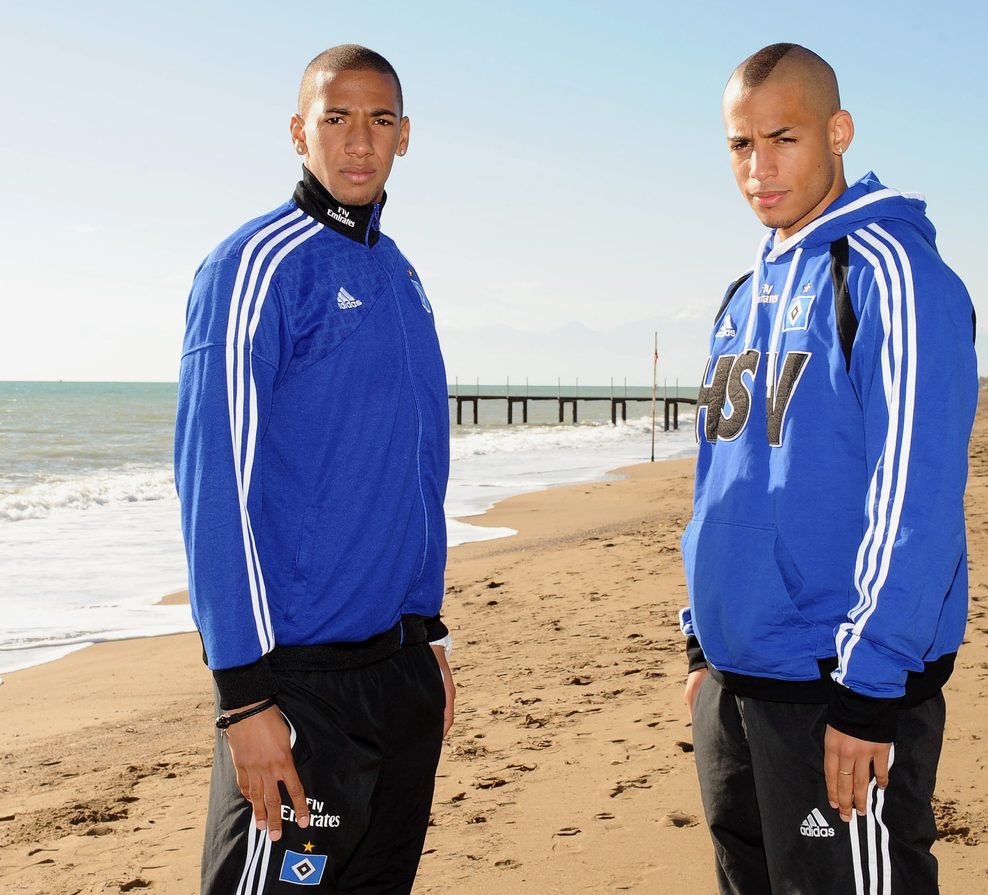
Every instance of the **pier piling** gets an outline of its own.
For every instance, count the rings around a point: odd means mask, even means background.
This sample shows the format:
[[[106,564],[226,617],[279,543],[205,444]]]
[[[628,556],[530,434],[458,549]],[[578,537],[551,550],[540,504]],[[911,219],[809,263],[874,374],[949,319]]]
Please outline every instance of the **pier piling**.
[[[579,404],[583,402],[606,401],[610,403],[610,418],[612,425],[617,425],[619,407],[621,422],[628,422],[628,403],[650,403],[653,398],[627,394],[627,385],[623,395],[615,393],[615,388],[596,390],[588,386],[581,395],[578,387],[573,393],[564,395],[558,383],[554,394],[532,394],[527,382],[523,393],[511,394],[509,382],[505,388],[490,389],[489,393],[481,392],[478,382],[476,394],[463,394],[458,383],[448,394],[448,399],[455,402],[455,417],[457,425],[463,425],[464,405],[469,405],[473,425],[479,425],[479,406],[481,401],[505,402],[507,423],[513,426],[516,422],[517,410],[516,405],[520,405],[522,423],[529,423],[529,403],[535,401],[547,401],[556,402],[558,410],[558,423],[566,422],[568,416],[575,425],[579,420]],[[665,431],[678,430],[679,404],[696,405],[697,399],[680,396],[677,382],[676,393],[656,396],[655,403],[663,405],[663,427]],[[572,408],[567,415],[567,407]]]

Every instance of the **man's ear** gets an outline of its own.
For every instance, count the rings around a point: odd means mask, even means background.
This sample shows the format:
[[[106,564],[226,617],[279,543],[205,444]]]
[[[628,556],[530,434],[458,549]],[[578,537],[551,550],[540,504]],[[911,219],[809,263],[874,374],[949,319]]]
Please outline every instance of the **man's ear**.
[[[305,155],[307,151],[305,140],[305,121],[298,113],[292,115],[290,122],[290,132],[293,144],[298,155]]]
[[[829,124],[831,151],[837,155],[841,155],[846,152],[854,137],[854,125],[850,113],[845,110],[839,110],[831,116]]]
[[[396,155],[403,156],[407,153],[410,133],[410,122],[408,116],[403,116],[399,125],[399,130],[400,136],[398,145],[396,149]]]

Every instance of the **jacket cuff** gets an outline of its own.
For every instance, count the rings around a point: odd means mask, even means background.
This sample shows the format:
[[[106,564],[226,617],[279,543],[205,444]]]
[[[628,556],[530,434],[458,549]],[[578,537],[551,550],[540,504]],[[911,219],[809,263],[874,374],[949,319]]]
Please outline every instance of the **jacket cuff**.
[[[256,662],[249,665],[226,669],[212,670],[214,680],[219,696],[219,708],[227,711],[265,700],[275,695],[279,689],[276,677],[270,668],[265,654]]]
[[[707,663],[701,646],[698,639],[695,635],[689,635],[686,640],[686,650],[688,661],[688,674],[707,667]]]
[[[443,623],[439,614],[425,620],[425,624],[427,639],[430,643],[443,640],[449,633],[447,626]]]
[[[835,682],[831,688],[828,716],[828,724],[838,731],[857,738],[877,743],[890,743],[895,741],[898,712],[902,698],[887,699],[871,697],[859,694]]]

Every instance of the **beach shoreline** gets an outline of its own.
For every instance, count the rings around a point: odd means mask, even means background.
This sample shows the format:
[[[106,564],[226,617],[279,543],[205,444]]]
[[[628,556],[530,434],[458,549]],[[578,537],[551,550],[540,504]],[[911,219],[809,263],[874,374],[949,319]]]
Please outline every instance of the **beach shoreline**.
[[[689,726],[681,700],[686,664],[675,615],[685,598],[678,543],[690,511],[693,460],[669,460],[617,470],[618,479],[550,488],[507,498],[470,524],[516,529],[513,537],[463,544],[450,551],[444,614],[457,643],[450,661],[458,687],[457,720],[443,750],[429,834],[415,893],[501,893],[506,886],[533,893],[715,891],[711,851],[696,787]],[[79,895],[141,889],[166,895],[191,895],[198,890],[198,865],[213,740],[211,682],[196,634],[98,644],[52,663],[10,673],[0,693],[6,723],[0,734],[0,886],[11,895]],[[947,693],[949,718],[936,805],[943,838],[937,845],[943,891],[967,895],[983,891],[988,875],[988,785],[983,783],[981,744],[988,734],[977,704],[988,680],[988,575],[976,564],[971,572],[972,622]],[[980,423],[973,442],[968,507],[972,557],[988,547],[988,434]]]
[[[188,609],[160,596],[183,589],[187,574],[171,460],[175,395],[148,396],[134,383],[117,389],[45,394],[45,399],[0,401],[4,412],[15,412],[24,432],[38,428],[38,440],[21,438],[0,481],[0,545],[6,586],[0,595],[0,675],[52,661],[92,643],[193,631]],[[644,461],[648,454],[648,428],[643,417],[622,423],[583,420],[579,425],[471,426],[451,428],[451,475],[445,503],[449,545],[513,534],[513,530],[472,524],[496,503],[518,493],[608,477],[612,469]],[[660,433],[656,448],[661,459],[694,452],[692,433],[684,430]],[[149,429],[138,450],[130,426],[135,419]],[[64,432],[69,444],[52,444],[52,431]],[[106,431],[105,416],[114,416],[114,424]]]

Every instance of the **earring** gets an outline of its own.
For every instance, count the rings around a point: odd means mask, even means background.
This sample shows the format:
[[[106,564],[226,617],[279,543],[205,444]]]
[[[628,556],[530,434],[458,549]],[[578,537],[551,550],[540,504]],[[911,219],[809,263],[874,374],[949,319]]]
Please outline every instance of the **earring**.
[[[296,150],[298,154],[305,154],[305,148],[304,144],[300,143],[296,144]]]
[[[842,155],[843,151],[844,151],[843,147],[838,147],[836,150],[836,151],[838,155]]]

